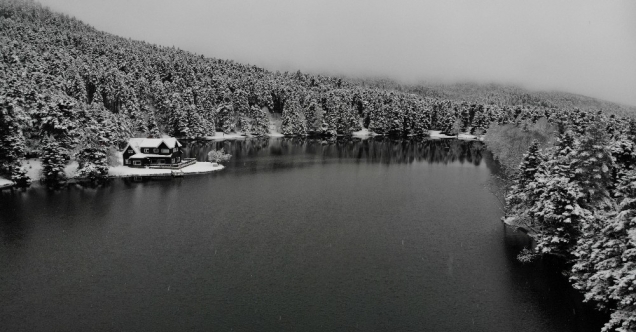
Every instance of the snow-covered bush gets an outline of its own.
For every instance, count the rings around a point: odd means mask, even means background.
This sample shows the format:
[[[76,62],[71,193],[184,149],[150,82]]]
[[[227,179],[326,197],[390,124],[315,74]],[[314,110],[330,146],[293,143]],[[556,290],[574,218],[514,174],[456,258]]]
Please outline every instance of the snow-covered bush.
[[[82,150],[75,155],[78,163],[77,177],[94,181],[105,179],[108,174],[108,155],[106,149],[102,148],[90,147]]]
[[[210,151],[208,154],[208,161],[212,162],[221,163],[228,161],[231,159],[231,154],[229,154],[225,153],[224,149],[222,148],[223,149]]]

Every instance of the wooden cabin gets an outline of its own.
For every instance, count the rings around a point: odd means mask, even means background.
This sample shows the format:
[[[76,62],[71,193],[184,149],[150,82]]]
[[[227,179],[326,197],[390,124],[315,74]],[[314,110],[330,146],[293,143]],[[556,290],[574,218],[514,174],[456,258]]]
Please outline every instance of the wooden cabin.
[[[131,167],[164,166],[179,165],[182,161],[182,154],[183,156],[182,145],[174,138],[170,137],[168,138],[131,138],[123,153],[123,159],[124,165]]]

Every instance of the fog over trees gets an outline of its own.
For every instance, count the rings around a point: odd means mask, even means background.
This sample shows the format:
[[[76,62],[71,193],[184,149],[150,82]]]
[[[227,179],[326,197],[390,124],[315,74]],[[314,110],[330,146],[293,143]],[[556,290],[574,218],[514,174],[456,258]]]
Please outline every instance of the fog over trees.
[[[114,0],[110,1],[88,0],[42,0],[43,4],[78,18],[101,30],[121,36],[168,46],[174,46],[211,57],[230,59],[274,70],[357,77],[386,77],[406,83],[415,83],[421,80],[448,83],[470,81],[485,83],[517,84],[531,89],[564,91],[636,106],[636,29],[636,2],[629,0],[606,1],[584,0],[548,1],[492,0],[415,1],[403,0],[386,2],[377,0],[328,1],[288,0],[264,2],[256,0],[228,1]]]

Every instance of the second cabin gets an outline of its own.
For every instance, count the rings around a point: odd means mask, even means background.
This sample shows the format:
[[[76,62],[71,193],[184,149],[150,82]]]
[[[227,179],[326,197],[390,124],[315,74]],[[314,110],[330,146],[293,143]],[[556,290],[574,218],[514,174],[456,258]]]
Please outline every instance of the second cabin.
[[[183,146],[174,138],[131,138],[123,153],[123,157],[124,165],[131,167],[162,166],[176,166],[181,164],[183,152],[181,148]]]

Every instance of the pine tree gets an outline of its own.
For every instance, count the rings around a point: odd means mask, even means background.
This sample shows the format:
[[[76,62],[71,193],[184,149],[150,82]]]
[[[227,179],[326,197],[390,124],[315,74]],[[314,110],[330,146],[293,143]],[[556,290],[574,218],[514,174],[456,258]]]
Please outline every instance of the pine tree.
[[[252,131],[250,121],[249,121],[247,116],[240,116],[239,119],[239,127],[241,132],[245,134],[249,134]]]
[[[269,118],[263,109],[255,105],[251,109],[251,114],[252,118],[251,133],[257,136],[261,136],[265,135],[269,133]]]
[[[154,138],[160,138],[161,136],[154,113],[150,112],[147,121],[147,137]]]
[[[579,225],[588,212],[579,205],[579,201],[583,197],[580,187],[569,179],[551,174],[539,174],[530,187],[533,197],[533,204],[528,211],[528,215],[532,221],[533,230],[537,231],[532,236],[536,242],[536,249],[539,254],[550,254],[569,258],[571,248],[575,244],[579,234]]]
[[[534,142],[525,156],[520,166],[520,171],[506,199],[509,210],[506,217],[507,223],[526,227],[536,242],[536,252],[540,255],[550,254],[569,258],[571,250],[579,236],[579,226],[589,213],[581,204],[581,200],[584,196],[578,183],[572,180],[574,172],[571,166],[573,153],[566,153],[558,147],[549,150],[545,157],[539,153],[538,142]],[[562,148],[568,144],[567,136],[561,142]]]
[[[304,112],[307,123],[307,128],[308,132],[313,133],[318,133],[320,130],[321,121],[320,120],[322,116],[322,110],[319,104],[312,98],[307,107],[304,108]]]
[[[611,314],[609,322],[605,324],[603,331],[636,331],[636,290],[634,286],[636,279],[636,171],[630,170],[619,181],[616,186],[617,205],[615,210],[606,211],[598,210],[593,218],[589,218],[582,228],[582,234],[574,251],[575,258],[570,279],[574,287],[584,292],[586,301],[593,301],[601,310],[609,310]]]
[[[524,156],[506,198],[506,203],[507,211],[505,220],[508,224],[522,226],[531,229],[534,227],[528,213],[530,208],[535,204],[536,198],[534,194],[534,189],[537,186],[535,176],[538,171],[540,166],[544,159],[540,153],[538,140],[534,140],[530,146],[528,151]]]
[[[587,196],[587,200],[588,204],[595,204],[609,196],[608,188],[611,181],[614,166],[609,145],[609,141],[607,136],[599,125],[590,125],[588,128],[588,133],[583,137],[574,157],[573,163],[575,176],[575,180],[581,187]]]
[[[64,171],[67,159],[68,159],[66,150],[61,147],[60,143],[51,137],[47,137],[44,141],[41,155],[42,167],[42,177],[44,181],[53,184],[66,180],[66,175]]]
[[[231,133],[234,129],[236,125],[236,116],[234,111],[231,106],[227,105],[221,105],[216,112],[216,121],[217,127],[220,126],[221,131],[227,134]]]
[[[533,140],[530,146],[527,154],[525,154],[522,162],[519,168],[519,176],[518,185],[523,187],[528,183],[534,180],[534,177],[537,172],[538,168],[542,161],[542,158],[539,152],[539,143],[537,140]]]
[[[21,186],[29,186],[30,180],[25,171],[21,168],[20,163],[24,158],[26,149],[26,140],[23,133],[23,128],[27,119],[27,115],[23,111],[15,102],[5,97],[0,97],[0,175],[4,174],[17,184]]]
[[[78,163],[77,177],[87,179],[94,181],[102,180],[108,177],[108,157],[106,148],[100,147],[88,147],[79,151],[75,156]]]
[[[304,121],[301,117],[298,102],[295,100],[287,100],[285,103],[283,113],[281,119],[282,119],[281,128],[281,133],[285,135],[305,135],[307,131],[306,126]]]
[[[28,176],[26,171],[20,164],[16,162],[11,167],[11,174],[10,178],[17,186],[22,187],[26,187],[30,185],[32,181],[30,177]]]

